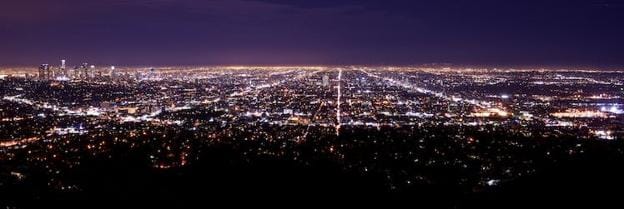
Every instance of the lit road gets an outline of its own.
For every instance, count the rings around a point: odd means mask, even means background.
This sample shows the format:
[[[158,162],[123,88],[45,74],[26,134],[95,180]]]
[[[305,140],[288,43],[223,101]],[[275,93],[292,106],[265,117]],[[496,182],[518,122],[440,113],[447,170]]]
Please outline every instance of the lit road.
[[[341,90],[342,69],[340,67],[339,69],[338,77],[337,94],[337,98],[336,117],[336,135],[340,135],[341,119],[341,107],[340,109],[341,103],[341,99],[342,95]]]

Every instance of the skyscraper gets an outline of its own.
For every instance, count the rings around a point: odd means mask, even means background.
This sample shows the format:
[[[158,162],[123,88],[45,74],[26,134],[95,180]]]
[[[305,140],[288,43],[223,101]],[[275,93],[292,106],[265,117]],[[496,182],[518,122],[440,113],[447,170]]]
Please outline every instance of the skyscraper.
[[[45,78],[45,71],[44,64],[43,64],[39,66],[38,71],[38,76],[39,80],[44,80]]]
[[[46,80],[50,79],[50,68],[48,64],[41,64],[39,68],[39,75],[38,75],[40,80]]]
[[[115,66],[111,66],[110,69],[110,70],[109,74],[111,78],[115,78],[116,77]]]
[[[83,79],[87,79],[88,75],[88,63],[83,63],[80,68],[80,71],[82,71],[78,73],[80,78]]]
[[[62,76],[68,76],[68,74],[66,68],[66,61],[67,60],[63,59],[62,58],[61,63],[60,69]]]
[[[49,65],[50,64],[46,64],[45,66],[46,74],[46,79],[49,80],[53,79],[54,73],[52,69]]]
[[[88,68],[90,68],[89,72],[91,72],[91,75],[87,74],[86,75],[87,79],[91,78],[96,76],[95,67],[95,65],[92,65]]]

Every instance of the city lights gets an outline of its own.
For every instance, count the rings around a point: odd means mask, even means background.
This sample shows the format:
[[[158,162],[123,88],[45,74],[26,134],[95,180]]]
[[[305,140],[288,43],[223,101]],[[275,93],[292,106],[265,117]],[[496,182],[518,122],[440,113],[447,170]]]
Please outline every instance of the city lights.
[[[584,143],[618,141],[623,137],[621,85],[599,71],[565,71],[540,69],[541,77],[531,76],[535,70],[513,70],[354,66],[328,67],[285,66],[277,67],[178,67],[144,68],[115,66],[103,68],[85,63],[75,68],[67,68],[64,61],[60,67],[44,65],[37,69],[3,69],[0,73],[6,76],[0,82],[0,124],[2,128],[0,142],[0,162],[19,163],[21,167],[11,167],[6,175],[25,182],[38,168],[43,167],[51,189],[55,191],[81,191],[82,186],[65,179],[65,174],[83,163],[83,159],[114,156],[118,147],[134,152],[144,153],[150,167],[160,172],[181,169],[202,161],[199,153],[207,147],[233,146],[245,161],[270,158],[310,165],[320,158],[339,164],[346,171],[367,175],[384,176],[389,191],[399,191],[417,185],[436,184],[436,176],[428,172],[440,168],[457,170],[462,183],[457,186],[471,192],[497,187],[521,177],[531,175],[559,160],[567,159],[586,152]],[[559,139],[574,139],[576,143],[549,144],[539,142]],[[595,94],[591,89],[599,89],[603,93]],[[533,161],[544,156],[548,156],[547,160]],[[504,91],[499,89],[500,85],[509,86]],[[535,153],[536,148],[545,153]],[[404,167],[394,167],[398,163]]]

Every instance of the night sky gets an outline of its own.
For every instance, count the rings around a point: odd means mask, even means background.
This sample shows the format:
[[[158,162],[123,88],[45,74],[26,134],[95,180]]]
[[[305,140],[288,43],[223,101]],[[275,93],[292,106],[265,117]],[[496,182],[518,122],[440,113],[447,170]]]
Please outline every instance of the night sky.
[[[0,65],[36,65],[40,63],[55,63],[62,58],[68,59],[70,65],[82,62],[111,65],[195,65],[258,64],[262,65],[327,64],[373,64],[401,65],[435,63],[451,63],[457,65],[546,66],[624,66],[624,0],[435,0],[116,0],[2,0],[0,7]]]

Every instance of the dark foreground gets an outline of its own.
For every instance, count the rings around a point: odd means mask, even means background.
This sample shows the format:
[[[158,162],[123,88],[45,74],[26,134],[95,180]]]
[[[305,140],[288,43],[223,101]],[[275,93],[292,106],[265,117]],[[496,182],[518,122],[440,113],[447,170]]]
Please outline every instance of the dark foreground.
[[[147,165],[141,152],[126,153],[122,150],[111,159],[94,159],[83,164],[67,175],[83,188],[78,191],[62,192],[45,189],[45,176],[36,176],[26,183],[6,185],[0,193],[0,203],[8,208],[208,208],[225,205],[299,206],[316,205],[325,207],[338,205],[357,206],[375,205],[384,206],[398,206],[403,205],[415,208],[541,208],[545,207],[562,208],[618,208],[622,203],[618,200],[624,193],[623,161],[601,145],[596,145],[586,157],[567,161],[531,176],[518,179],[480,192],[466,193],[452,184],[418,185],[402,191],[393,191],[386,188],[381,176],[363,176],[344,171],[331,162],[320,160],[309,166],[297,164],[287,160],[261,159],[252,161],[240,160],[236,151],[228,147],[213,147],[202,155],[201,160],[186,167],[166,170],[157,170]]]

